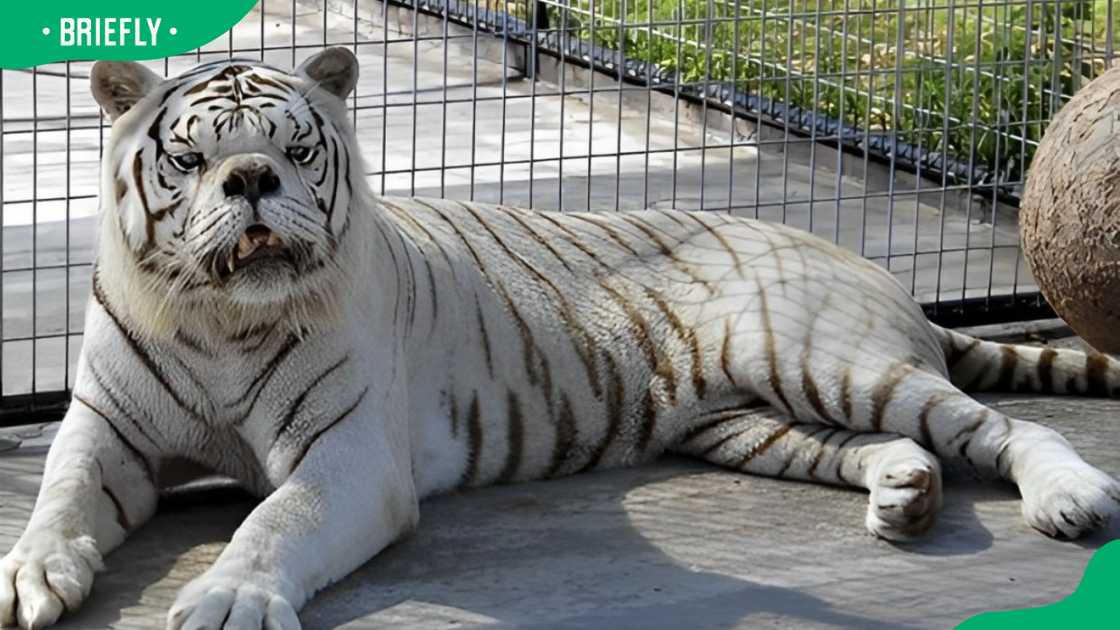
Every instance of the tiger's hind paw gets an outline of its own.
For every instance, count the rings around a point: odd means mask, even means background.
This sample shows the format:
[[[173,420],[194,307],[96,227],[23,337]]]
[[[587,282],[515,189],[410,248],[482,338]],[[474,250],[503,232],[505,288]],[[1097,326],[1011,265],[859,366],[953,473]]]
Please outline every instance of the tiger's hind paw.
[[[887,454],[879,465],[873,470],[870,485],[870,500],[866,520],[867,529],[876,536],[893,541],[908,541],[918,537],[931,527],[942,504],[942,485],[940,465],[934,456],[914,444],[914,448],[903,454],[895,455]]]

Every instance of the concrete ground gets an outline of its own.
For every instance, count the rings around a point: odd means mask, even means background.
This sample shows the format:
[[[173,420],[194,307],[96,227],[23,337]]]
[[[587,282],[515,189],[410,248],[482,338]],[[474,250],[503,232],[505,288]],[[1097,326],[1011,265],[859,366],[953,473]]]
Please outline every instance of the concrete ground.
[[[947,478],[945,507],[932,531],[919,543],[898,546],[870,537],[862,526],[867,496],[862,492],[734,474],[689,460],[669,458],[649,466],[451,494],[423,503],[419,530],[316,598],[300,615],[306,629],[502,627],[533,628],[947,628],[981,611],[1027,607],[1055,601],[1073,592],[1094,549],[1120,535],[1120,524],[1086,541],[1061,542],[1045,538],[1022,523],[1015,488],[1003,483],[981,483],[958,471]],[[108,559],[88,604],[60,628],[159,628],[178,588],[207,567],[254,503],[226,486],[169,494],[156,517]],[[1073,398],[998,395],[982,399],[1013,417],[1041,422],[1060,430],[1092,464],[1119,476],[1120,402]],[[32,506],[53,425],[6,431],[8,438],[21,434],[22,446],[0,453],[0,551],[9,548],[19,536]]]

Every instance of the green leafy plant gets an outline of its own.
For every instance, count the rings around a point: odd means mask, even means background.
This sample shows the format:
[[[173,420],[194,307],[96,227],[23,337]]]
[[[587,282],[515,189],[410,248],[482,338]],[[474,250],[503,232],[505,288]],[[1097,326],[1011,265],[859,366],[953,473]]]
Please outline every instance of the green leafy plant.
[[[889,133],[898,140],[998,172],[1003,183],[1021,181],[1047,122],[1076,89],[1103,71],[1120,10],[1109,16],[1109,0],[1075,0],[1057,3],[1010,0],[556,0],[531,5],[522,0],[511,4],[524,16],[546,7],[550,29],[623,52],[628,59],[653,63],[679,73],[682,82],[693,85],[732,84],[739,91],[812,110],[874,134]]]

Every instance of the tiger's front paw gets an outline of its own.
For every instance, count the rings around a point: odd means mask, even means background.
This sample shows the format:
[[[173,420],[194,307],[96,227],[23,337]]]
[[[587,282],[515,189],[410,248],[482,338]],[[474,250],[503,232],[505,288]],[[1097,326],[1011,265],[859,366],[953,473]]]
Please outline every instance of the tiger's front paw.
[[[291,603],[272,586],[267,576],[228,570],[215,567],[194,580],[181,590],[169,613],[167,630],[300,630],[301,626],[295,610]]]
[[[1021,480],[1019,486],[1023,499],[1022,512],[1027,523],[1036,529],[1052,537],[1073,539],[1102,528],[1111,520],[1120,515],[1120,483],[1105,473],[1082,461],[1078,460],[1038,470]]]
[[[43,628],[54,624],[64,611],[75,611],[88,595],[92,586],[95,571],[102,569],[101,557],[92,538],[84,537],[69,540],[59,534],[44,530],[26,533],[9,553],[0,560],[0,627],[15,625],[29,630]]]

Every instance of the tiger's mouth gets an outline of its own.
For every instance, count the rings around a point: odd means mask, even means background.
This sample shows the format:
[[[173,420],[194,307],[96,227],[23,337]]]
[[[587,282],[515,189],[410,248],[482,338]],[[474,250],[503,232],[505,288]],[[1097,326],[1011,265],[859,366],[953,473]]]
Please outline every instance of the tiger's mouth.
[[[230,252],[226,263],[220,271],[224,279],[245,268],[258,265],[268,261],[289,263],[292,261],[291,250],[278,235],[266,226],[259,224],[253,224],[241,236],[237,244]]]

